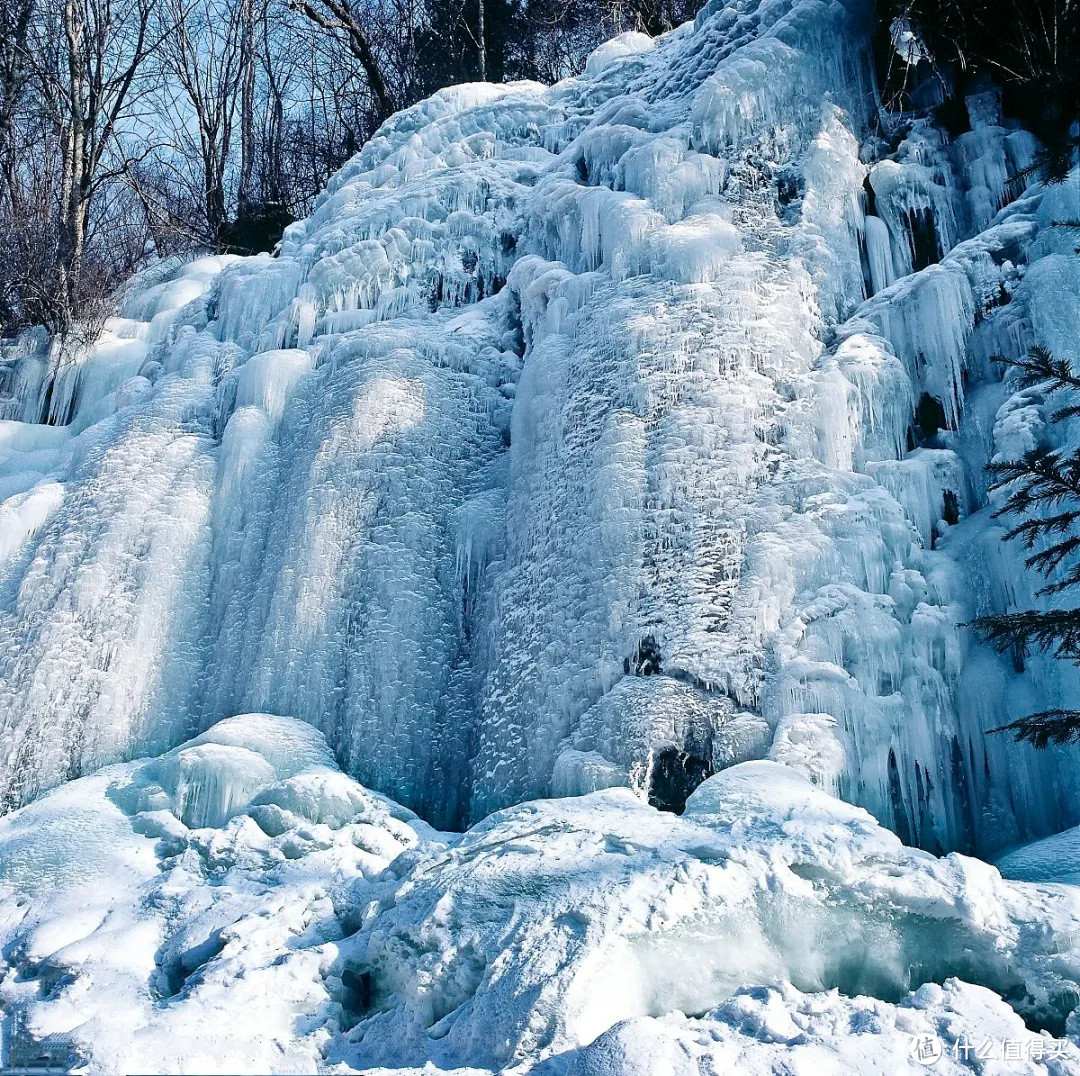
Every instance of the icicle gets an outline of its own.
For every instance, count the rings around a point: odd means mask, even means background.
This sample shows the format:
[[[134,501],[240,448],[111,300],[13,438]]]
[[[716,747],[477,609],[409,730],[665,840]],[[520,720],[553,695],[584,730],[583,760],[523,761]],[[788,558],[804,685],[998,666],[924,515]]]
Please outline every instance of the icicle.
[[[881,218],[875,215],[867,215],[864,220],[864,236],[871,282],[871,295],[886,289],[896,278],[893,262],[890,232],[887,225]]]
[[[963,404],[963,377],[968,341],[973,328],[975,308],[971,285],[966,275],[958,265],[934,266],[901,281],[877,295],[861,308],[862,315],[876,322],[881,332],[890,342],[897,355],[905,362],[916,388],[937,400],[943,410],[950,428],[955,430]]]

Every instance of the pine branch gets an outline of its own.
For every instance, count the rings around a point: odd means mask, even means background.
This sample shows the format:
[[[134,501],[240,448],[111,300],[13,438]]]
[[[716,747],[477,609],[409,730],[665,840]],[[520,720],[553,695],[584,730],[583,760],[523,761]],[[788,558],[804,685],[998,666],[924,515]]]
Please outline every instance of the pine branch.
[[[1054,709],[1033,714],[990,730],[991,733],[1011,732],[1016,742],[1027,742],[1038,748],[1044,748],[1052,744],[1060,746],[1075,742],[1080,742],[1080,711],[1059,709]]]
[[[1068,360],[1055,358],[1047,348],[1037,345],[1032,347],[1027,355],[1017,358],[1010,358],[999,355],[992,358],[993,362],[1003,366],[1019,370],[1021,374],[1019,381],[1021,388],[1035,387],[1048,381],[1052,383],[1050,391],[1057,391],[1064,388],[1080,389],[1080,376],[1075,374]]]
[[[1069,531],[1076,518],[1076,511],[1065,511],[1052,516],[1029,518],[1023,520],[1005,534],[1006,540],[1020,540],[1027,549],[1033,548],[1036,540],[1058,533],[1064,534]],[[1029,560],[1029,566],[1033,566]]]
[[[1057,657],[1080,662],[1080,609],[1075,609],[1047,611],[1027,610],[1012,613],[992,614],[975,619],[971,626],[983,639],[1001,653],[1032,647],[1053,653]]]
[[[1048,584],[1037,591],[1036,596],[1048,596],[1058,594],[1074,588],[1080,586],[1080,563],[1070,569],[1062,579]]]
[[[1080,508],[1080,458],[1063,454],[1040,446],[1019,460],[990,464],[987,469],[992,477],[992,488],[997,489],[1010,484],[1015,486],[1004,503],[993,514],[994,519],[1009,515],[1025,516],[1036,508],[1054,507],[1068,501],[1075,501]],[[1020,524],[1010,536],[1022,536],[1025,532],[1024,524]],[[1034,526],[1042,526],[1037,519]]]
[[[1076,553],[1080,546],[1080,536],[1071,535],[1061,541],[1053,543],[1033,554],[1026,561],[1027,566],[1047,576],[1057,569],[1066,558]]]
[[[1031,165],[1019,171],[1012,179],[1013,183],[1022,182],[1041,173],[1045,182],[1049,185],[1057,185],[1066,181],[1072,168],[1073,162],[1077,149],[1080,145],[1080,138],[1070,135],[1065,135],[1055,140],[1049,145],[1035,154]]]

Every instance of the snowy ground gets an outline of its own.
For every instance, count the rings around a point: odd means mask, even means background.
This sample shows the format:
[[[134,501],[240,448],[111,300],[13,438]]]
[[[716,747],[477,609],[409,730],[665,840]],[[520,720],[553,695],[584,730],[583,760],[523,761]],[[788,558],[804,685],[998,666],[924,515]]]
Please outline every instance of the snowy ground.
[[[915,1036],[937,1036],[946,1054],[936,1071],[1080,1072],[1080,1049],[1062,1038],[1080,983],[1080,889],[1003,881],[994,867],[954,854],[942,860],[904,846],[862,810],[842,803],[776,762],[749,762],[730,768],[697,788],[682,818],[654,810],[623,788],[511,807],[450,840],[338,771],[319,732],[293,719],[251,715],[227,720],[160,758],[116,766],[66,785],[0,821],[0,988],[8,1066],[50,1062],[98,1072],[268,1072],[450,1070],[601,1074],[902,1071]],[[974,1049],[987,1041],[1020,1043],[1046,1060],[997,1069],[974,1063]]]

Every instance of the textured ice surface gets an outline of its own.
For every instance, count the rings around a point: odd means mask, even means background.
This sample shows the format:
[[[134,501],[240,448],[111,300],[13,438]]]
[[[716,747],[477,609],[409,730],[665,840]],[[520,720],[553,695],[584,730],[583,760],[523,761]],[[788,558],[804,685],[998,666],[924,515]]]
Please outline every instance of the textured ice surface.
[[[1011,850],[997,859],[996,864],[1006,877],[1029,881],[1049,881],[1080,885],[1080,828],[1075,827]]]
[[[1062,1034],[1080,979],[1080,892],[1073,887],[1004,882],[992,866],[954,854],[942,860],[904,846],[862,810],[839,801],[783,765],[762,761],[737,764],[698,787],[681,818],[651,808],[625,788],[521,805],[499,812],[450,842],[386,799],[368,792],[334,766],[320,734],[297,720],[249,714],[227,720],[161,758],[118,765],[69,783],[0,821],[0,998],[7,1065],[76,1066],[92,1073],[382,1071],[456,1070],[598,1074],[816,1072],[902,1071],[913,1034],[936,1033],[945,1045],[1011,1038],[1041,1045]],[[1028,1072],[1080,1073],[1080,1051],[1067,1041],[1058,1060]],[[227,803],[211,823],[194,813]],[[178,759],[188,785],[173,784]],[[972,1071],[945,1058],[943,1071]],[[236,752],[249,757],[244,768],[230,766]]]
[[[1080,321],[1077,257],[1059,221],[1076,218],[1075,184],[1049,191],[1012,181],[1035,144],[973,100],[973,130],[954,144],[925,119],[898,128],[890,145],[869,136],[875,96],[863,0],[709,3],[694,22],[650,43],[633,34],[601,48],[584,75],[549,88],[530,83],[452,87],[392,118],[331,182],[310,219],[290,226],[277,255],[165,264],[130,287],[103,340],[88,353],[54,355],[34,336],[3,353],[0,450],[0,803],[10,807],[105,763],[170,748],[221,718],[251,710],[293,715],[320,729],[345,771],[446,827],[525,799],[621,785],[676,811],[708,774],[752,757],[782,760],[926,849],[995,852],[1079,821],[1077,750],[1040,754],[985,731],[1077,693],[1076,670],[1036,657],[1023,677],[963,628],[972,615],[1027,601],[1022,563],[989,522],[983,464],[1045,437],[1044,400],[1000,381],[988,359],[1041,343],[1071,355]],[[196,821],[228,815],[236,753],[209,744],[171,770]]]

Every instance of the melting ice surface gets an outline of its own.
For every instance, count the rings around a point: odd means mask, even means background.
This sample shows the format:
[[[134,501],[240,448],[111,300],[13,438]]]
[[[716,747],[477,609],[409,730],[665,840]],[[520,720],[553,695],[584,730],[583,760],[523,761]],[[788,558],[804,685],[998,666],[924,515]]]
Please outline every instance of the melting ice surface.
[[[1075,876],[1074,835],[1008,850],[1080,823],[1077,751],[1037,752],[985,732],[1033,709],[1077,701],[1076,669],[1034,656],[1023,668],[984,649],[963,626],[974,614],[1029,605],[1032,583],[989,515],[984,463],[1018,456],[1050,434],[1045,396],[1003,380],[988,359],[1041,345],[1080,362],[1080,261],[1062,221],[1080,219],[1076,185],[1021,187],[1035,142],[972,98],[972,130],[952,143],[925,120],[876,137],[867,5],[858,0],[709,3],[694,22],[654,41],[630,34],[596,51],[582,76],[556,85],[456,86],[392,118],[331,183],[311,218],[289,228],[278,255],[164,264],[132,283],[101,341],[86,353],[57,354],[31,336],[4,350],[0,374],[0,805],[20,809],[1,822],[6,1017],[21,1051],[73,1051],[102,1070],[405,1065],[569,1065],[579,1073],[632,1072],[655,1054],[673,1071],[765,1069],[804,1046],[812,1071],[847,1071],[893,1057],[914,1030],[1064,1029],[1077,993],[1074,896],[1051,882]],[[953,851],[995,857],[1016,884]],[[255,1008],[273,995],[264,1023],[235,1020]]]

